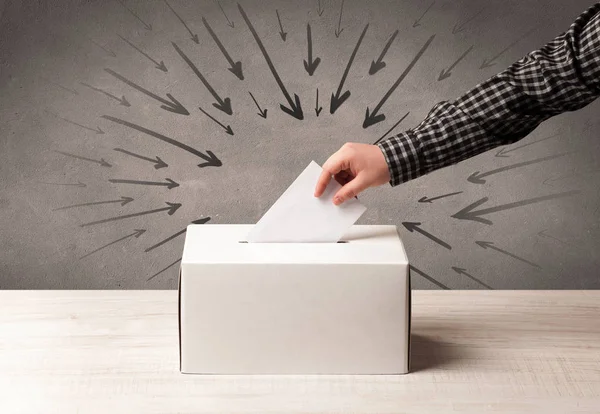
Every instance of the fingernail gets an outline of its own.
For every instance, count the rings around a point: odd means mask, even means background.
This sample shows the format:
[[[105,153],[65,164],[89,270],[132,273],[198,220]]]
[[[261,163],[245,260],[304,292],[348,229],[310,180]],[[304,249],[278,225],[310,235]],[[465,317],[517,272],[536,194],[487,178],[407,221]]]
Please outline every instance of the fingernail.
[[[342,201],[343,200],[339,197],[335,197],[334,199],[334,203],[335,205],[339,205]]]

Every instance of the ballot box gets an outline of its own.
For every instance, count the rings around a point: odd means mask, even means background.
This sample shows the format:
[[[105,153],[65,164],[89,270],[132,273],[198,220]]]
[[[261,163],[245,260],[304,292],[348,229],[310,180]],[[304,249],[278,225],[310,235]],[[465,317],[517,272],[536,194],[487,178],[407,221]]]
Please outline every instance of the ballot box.
[[[179,335],[181,372],[191,374],[405,374],[409,369],[411,297],[408,259],[395,225],[353,225],[339,243],[248,243],[245,239],[253,225],[188,225],[180,268],[179,289]]]

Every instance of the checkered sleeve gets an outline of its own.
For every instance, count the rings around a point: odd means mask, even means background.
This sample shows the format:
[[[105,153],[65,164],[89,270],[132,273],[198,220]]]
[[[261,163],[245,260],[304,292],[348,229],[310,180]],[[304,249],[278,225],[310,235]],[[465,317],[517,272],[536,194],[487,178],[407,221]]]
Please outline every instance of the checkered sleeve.
[[[441,168],[454,164],[498,146],[514,143],[527,135],[546,119],[564,112],[580,109],[595,100],[600,94],[600,3],[596,3],[576,19],[569,29],[541,48],[528,54],[500,73],[481,83],[454,101],[443,101],[434,106],[424,120],[414,128],[378,143],[387,161],[391,177],[390,184],[394,186]]]

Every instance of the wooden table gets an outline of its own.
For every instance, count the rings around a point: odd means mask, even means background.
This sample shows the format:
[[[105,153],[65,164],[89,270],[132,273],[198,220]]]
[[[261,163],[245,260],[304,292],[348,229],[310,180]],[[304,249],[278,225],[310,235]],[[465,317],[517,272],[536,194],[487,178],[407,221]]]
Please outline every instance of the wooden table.
[[[177,295],[176,291],[0,291],[0,413],[103,413],[274,413],[356,413],[440,413],[456,412],[479,413],[600,413],[600,291],[414,291],[413,299],[412,373],[404,376],[197,376],[180,374],[178,370]]]

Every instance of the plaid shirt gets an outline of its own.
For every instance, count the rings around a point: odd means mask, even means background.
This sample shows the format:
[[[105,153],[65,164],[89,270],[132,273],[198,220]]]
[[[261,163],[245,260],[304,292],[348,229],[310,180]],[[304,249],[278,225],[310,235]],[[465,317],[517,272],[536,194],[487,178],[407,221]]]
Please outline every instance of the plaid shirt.
[[[528,54],[505,70],[480,84],[453,102],[443,101],[434,106],[425,119],[416,127],[378,143],[387,161],[391,177],[390,184],[394,186],[443,167],[448,166],[498,146],[514,143],[527,135],[545,120],[560,113],[580,109],[595,100],[600,94],[600,3],[596,3],[576,19],[568,30],[540,49]]]

